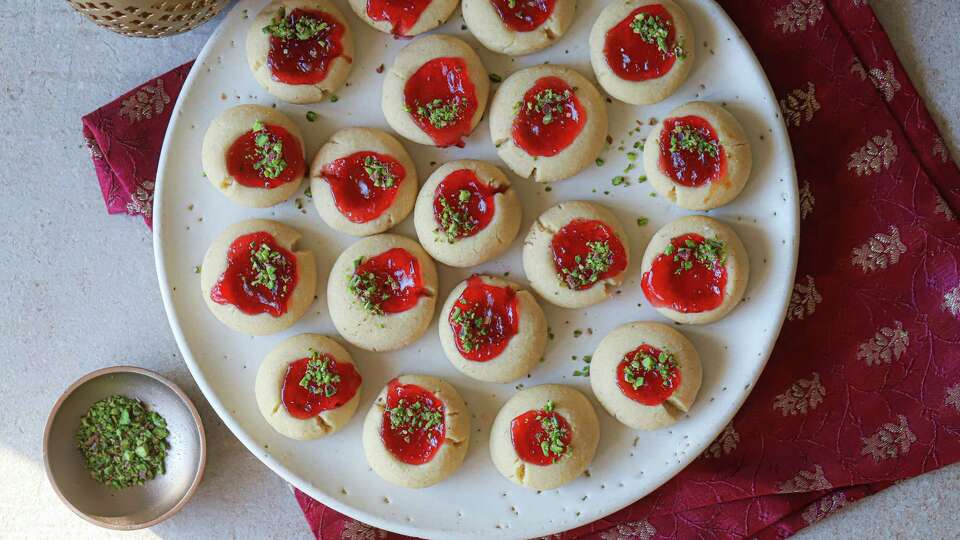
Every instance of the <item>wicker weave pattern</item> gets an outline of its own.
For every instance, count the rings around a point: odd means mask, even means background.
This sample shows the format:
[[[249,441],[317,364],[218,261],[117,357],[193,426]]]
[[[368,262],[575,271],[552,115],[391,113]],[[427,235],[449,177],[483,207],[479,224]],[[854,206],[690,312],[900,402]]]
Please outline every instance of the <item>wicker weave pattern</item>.
[[[139,37],[161,37],[187,31],[217,15],[230,0],[121,0],[99,1],[67,0],[69,4],[82,14],[97,24],[124,35]]]

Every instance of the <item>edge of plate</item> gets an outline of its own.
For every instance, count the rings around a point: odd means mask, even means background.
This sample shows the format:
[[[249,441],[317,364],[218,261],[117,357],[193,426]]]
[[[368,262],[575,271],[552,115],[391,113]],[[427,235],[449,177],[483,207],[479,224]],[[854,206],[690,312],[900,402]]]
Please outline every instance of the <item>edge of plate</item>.
[[[204,396],[224,423],[252,454],[291,485],[336,511],[373,526],[404,535],[425,538],[470,538],[467,534],[409,526],[399,522],[387,521],[329,497],[311,485],[301,485],[300,479],[273,457],[254,451],[259,446],[247,432],[239,426],[210,388],[186,341],[172,303],[164,256],[162,234],[164,226],[163,195],[168,158],[168,149],[179,121],[182,100],[194,83],[199,66],[203,65],[220,35],[226,31],[227,24],[244,2],[240,2],[233,7],[204,45],[184,83],[171,115],[171,121],[165,134],[160,156],[154,196],[155,203],[160,200],[161,211],[155,214],[153,233],[154,257],[161,297],[169,325],[186,364]],[[792,285],[795,281],[799,248],[799,207],[796,168],[788,131],[782,115],[777,115],[774,129],[779,145],[789,150],[784,157],[789,161],[790,179],[788,188],[793,196],[792,267],[788,282]],[[769,99],[776,103],[774,91],[754,51],[726,11],[714,0],[706,0],[722,18],[721,24],[733,29],[747,50],[755,69],[762,73]],[[719,433],[722,427],[700,446],[687,454],[677,474],[697,458]],[[779,336],[786,317],[791,287],[781,300],[779,320],[775,335]],[[751,387],[755,384],[766,365],[772,352],[775,340],[751,376]],[[740,409],[753,388],[750,392],[745,392],[720,425],[727,425]],[[673,478],[676,474],[654,486],[637,500],[651,493]],[[628,505],[613,509],[605,515],[613,514]],[[547,530],[545,536],[561,530]]]

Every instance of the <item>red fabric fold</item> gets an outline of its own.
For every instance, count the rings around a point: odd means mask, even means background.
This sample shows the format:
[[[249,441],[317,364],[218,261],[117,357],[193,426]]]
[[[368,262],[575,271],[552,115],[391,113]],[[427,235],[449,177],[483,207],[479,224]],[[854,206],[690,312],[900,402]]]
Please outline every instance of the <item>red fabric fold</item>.
[[[666,537],[783,538],[853,502],[905,479],[960,460],[960,231],[953,211],[960,207],[960,171],[866,0],[720,0],[755,50],[770,79],[789,128],[798,171],[802,220],[800,260],[788,317],[767,368],[741,411],[700,458],[653,494],[604,519],[561,534],[559,538],[644,539]],[[180,89],[189,63],[143,86],[83,119],[108,211],[143,215],[149,225],[147,206],[170,107]],[[316,538],[404,538],[355,521],[296,491],[297,499]]]

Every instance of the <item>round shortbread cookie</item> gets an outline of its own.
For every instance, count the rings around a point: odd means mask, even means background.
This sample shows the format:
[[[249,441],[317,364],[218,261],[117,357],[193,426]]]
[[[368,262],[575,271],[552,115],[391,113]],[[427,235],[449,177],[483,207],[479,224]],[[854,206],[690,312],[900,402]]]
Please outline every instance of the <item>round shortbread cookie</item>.
[[[550,11],[545,8],[551,3],[535,0],[463,0],[462,7],[463,19],[473,35],[489,50],[512,56],[524,55],[547,48],[564,36],[573,21],[576,8],[576,0],[555,0]]]
[[[474,266],[495,258],[507,250],[519,232],[522,210],[520,200],[505,174],[498,168],[490,163],[474,160],[459,160],[443,164],[433,172],[422,187],[416,201],[414,223],[420,243],[431,256],[441,263],[456,267]],[[441,182],[451,190],[460,185],[469,195],[464,197],[443,196],[444,203],[439,202]]]
[[[401,375],[391,381],[378,395],[367,414],[364,422],[362,440],[365,455],[369,465],[381,478],[395,485],[412,488],[422,488],[438,483],[453,474],[463,463],[469,444],[471,419],[465,403],[454,387],[439,378],[423,375]],[[386,442],[385,429],[393,427],[395,418],[399,421],[398,430],[408,429],[414,434],[408,439],[419,440],[417,433],[423,431],[424,424],[399,424],[411,418],[407,413],[412,408],[394,405],[394,414],[387,413],[390,403],[390,391],[393,386],[413,385],[432,394],[431,403],[435,403],[434,398],[443,405],[443,438],[435,452],[425,463],[413,462],[405,454],[398,454],[391,450]],[[434,432],[434,436],[442,435]],[[422,411],[425,407],[416,410]]]
[[[362,383],[351,356],[341,345],[326,336],[315,334],[301,334],[287,339],[275,347],[263,360],[258,370],[255,385],[255,395],[260,412],[273,429],[282,435],[296,440],[311,440],[335,433],[349,422],[356,410],[360,399]],[[331,406],[305,418],[293,416],[284,399],[286,392],[293,399],[295,393],[285,389],[285,385],[292,383],[303,388],[302,392],[325,397]],[[308,380],[304,384],[296,365],[304,360],[320,362],[326,371],[338,379],[322,386]],[[353,392],[345,401],[337,396],[345,392]],[[295,370],[291,380],[291,370]]]
[[[581,476],[593,460],[599,440],[599,422],[593,407],[584,395],[571,386],[548,384],[534,387],[520,391],[507,401],[499,411],[491,427],[490,436],[490,450],[492,461],[500,473],[509,480],[519,485],[536,490],[547,490],[559,487]],[[548,450],[543,455],[553,463],[539,464],[523,459],[514,444],[513,424],[516,418],[531,412],[538,413],[531,419],[537,423],[545,412],[555,414],[563,418],[569,427],[569,442],[555,449],[558,453]]]
[[[687,79],[694,63],[696,44],[693,28],[685,12],[671,0],[614,0],[604,9],[594,23],[590,34],[589,41],[592,67],[600,85],[611,96],[627,103],[637,105],[650,105],[664,100],[676,92]],[[663,44],[668,48],[667,52],[659,51],[656,42],[648,42],[628,26],[626,46],[649,50],[672,64],[668,69],[657,61],[655,69],[648,63],[643,69],[623,70],[630,73],[627,78],[613,70],[607,56],[608,49],[618,50],[620,40],[613,35],[624,25],[630,25],[638,15],[660,17],[660,22],[664,22],[663,12],[672,19],[672,28],[664,27],[673,33],[673,39]],[[632,58],[633,55],[620,51],[613,57],[619,59]],[[643,12],[647,10],[655,11],[649,14]],[[638,9],[642,12],[634,14]]]
[[[538,182],[553,182],[574,176],[596,160],[602,150],[607,133],[608,121],[604,99],[588,79],[573,69],[562,66],[549,64],[536,66],[515,72],[502,82],[492,100],[490,112],[490,135],[499,155],[512,171],[523,178],[531,178]],[[561,130],[558,134],[551,130]]]
[[[399,141],[386,132],[371,128],[346,128],[338,131],[320,148],[313,161],[310,171],[312,196],[319,215],[327,225],[340,232],[356,236],[365,236],[384,232],[405,219],[412,209],[416,198],[418,183],[417,173],[413,160]],[[357,171],[350,172],[351,158],[364,156]],[[331,182],[337,182],[340,198],[336,197]],[[378,156],[384,156],[397,163],[382,162]],[[399,174],[393,175],[396,166],[403,170]],[[389,205],[383,206],[390,197]]]
[[[629,241],[619,220],[605,206],[583,201],[567,201],[552,207],[544,212],[532,225],[524,241],[522,256],[523,268],[532,288],[543,298],[554,305],[567,308],[583,308],[602,302],[611,296],[614,290],[623,283],[623,277],[629,264]],[[617,264],[608,257],[602,257],[597,260],[607,261],[609,269],[602,273],[590,273],[584,270],[584,279],[571,280],[571,276],[558,270],[557,253],[553,246],[555,235],[571,222],[600,222],[608,228],[619,243],[622,250],[623,260],[622,269],[610,275],[610,271],[617,269]],[[616,243],[607,240],[602,243],[610,249],[610,255],[617,254]],[[589,264],[590,260],[585,260],[583,264]],[[598,250],[596,254],[601,255],[602,251]]]
[[[641,270],[642,274],[641,284],[645,297],[661,315],[679,323],[688,324],[707,324],[721,319],[734,309],[743,297],[749,278],[749,261],[747,253],[740,239],[728,225],[710,217],[695,215],[678,219],[663,226],[651,239],[644,253]],[[722,253],[719,258],[726,273],[726,283],[719,292],[721,301],[712,309],[694,310],[681,306],[692,305],[689,301],[679,304],[665,295],[666,291],[660,291],[661,286],[653,283],[663,283],[670,290],[676,290],[685,286],[681,280],[688,279],[684,273],[701,269],[701,263],[696,259],[698,251],[695,247],[690,248],[689,256],[683,255],[673,244],[673,240],[688,234],[697,234],[706,240],[722,243]],[[699,298],[695,301],[700,305],[706,305],[710,296],[702,296],[705,290],[720,289],[719,283],[706,285],[698,283]],[[664,255],[665,261],[663,280],[655,279],[651,269],[660,255]],[[683,260],[690,261],[691,268],[685,270],[680,266]],[[714,276],[716,272],[706,271],[706,276]],[[650,291],[656,291],[655,298]],[[711,268],[717,264],[710,262]],[[718,253],[719,245],[714,251]]]
[[[297,192],[305,173],[303,138],[297,125],[285,115],[274,108],[257,105],[240,105],[226,110],[211,122],[204,135],[201,152],[201,160],[204,174],[216,188],[234,202],[243,206],[257,208],[269,207],[281,203]],[[289,174],[294,175],[289,180],[271,187],[263,187],[243,185],[229,170],[227,156],[234,144],[242,138],[249,137],[259,123],[267,130],[276,125],[289,133],[296,143],[295,147],[284,146],[283,155],[287,162],[287,166],[295,168]],[[261,175],[262,182],[269,186],[272,180]]]
[[[329,0],[277,0],[269,4],[254,18],[247,35],[246,50],[248,63],[257,82],[271,94],[284,101],[295,103],[313,103],[321,101],[342,86],[351,71],[354,55],[353,36],[346,19],[339,9]],[[322,31],[326,45],[323,49],[328,50],[332,47],[336,47],[333,36],[339,38],[339,54],[330,60],[326,67],[326,73],[319,81],[298,83],[284,82],[275,75],[268,60],[271,50],[271,35],[265,29],[284,19],[283,14],[289,23],[291,13],[297,9],[319,11],[323,18],[319,22],[328,26]]]
[[[415,19],[406,12],[401,15],[388,13],[382,10],[378,15],[376,4],[371,5],[372,2],[385,0],[349,0],[350,6],[358,17],[372,27],[381,32],[391,34],[398,38],[403,37],[412,37],[433,29],[447,21],[456,9],[459,0],[431,0]],[[399,6],[400,2],[392,2],[397,5],[397,11],[404,10]],[[413,6],[413,2],[409,1],[405,3]],[[392,16],[398,20],[391,20]],[[371,13],[377,14],[371,17]]]
[[[455,37],[444,35],[431,35],[416,39],[400,51],[385,76],[381,104],[384,115],[389,125],[400,135],[416,143],[434,146],[464,145],[463,141],[475,128],[480,121],[486,108],[490,83],[487,72],[476,52],[465,42]],[[416,81],[410,82],[412,77],[427,64],[433,62],[462,62],[466,72],[461,85],[466,88],[468,82],[472,85],[477,107],[469,118],[465,117],[467,107],[453,108],[449,118],[440,116],[434,118],[429,113],[432,101],[425,103],[407,103],[408,81],[412,90],[416,85]],[[428,123],[440,130],[449,128],[454,129],[440,132],[437,140],[425,131],[417,121]],[[454,67],[445,72],[445,78],[453,77]],[[453,101],[443,101],[439,105],[453,107]]]
[[[434,262],[417,242],[406,237],[392,234],[380,234],[359,240],[342,252],[331,269],[327,291],[328,307],[333,324],[347,341],[360,348],[373,351],[388,351],[400,349],[420,338],[427,329],[432,319],[436,302],[437,274]],[[387,265],[388,252],[397,254],[399,265],[383,266],[384,271],[375,275],[372,282],[362,264],[381,255]],[[411,284],[412,276],[404,270],[413,264],[408,257],[415,258],[421,281],[420,285]],[[393,278],[392,283],[387,280],[388,275]],[[385,294],[391,299],[383,299]]]
[[[662,428],[675,422],[691,409],[701,385],[702,371],[699,356],[692,343],[680,333],[667,325],[658,323],[633,322],[619,326],[602,339],[592,357],[590,368],[590,383],[595,395],[605,409],[620,422],[634,429],[650,430]]]
[[[301,232],[277,221],[254,219],[237,223],[224,230],[213,242],[207,251],[201,267],[201,289],[206,305],[218,320],[232,329],[250,335],[266,335],[275,333],[290,327],[302,317],[315,299],[317,276],[313,252],[298,248]],[[215,302],[211,295],[228,266],[227,256],[232,243],[240,236],[261,232],[269,234],[277,245],[291,252],[295,259],[298,278],[293,291],[288,296],[286,302],[286,312],[279,316],[266,312],[253,315],[244,313],[233,304]]]
[[[723,206],[736,198],[744,188],[750,176],[752,165],[752,152],[750,143],[741,125],[734,116],[721,106],[706,102],[690,102],[675,109],[652,130],[644,145],[644,162],[646,173],[654,189],[683,208],[694,210],[707,210]],[[677,162],[672,156],[688,156],[701,163],[705,157],[702,153],[699,158],[682,150],[673,155],[669,146],[661,144],[666,125],[673,125],[675,130],[683,126],[677,119],[695,117],[707,122],[717,138],[703,138],[719,150],[720,159],[715,178],[693,185],[680,184],[666,167],[675,167]],[[671,143],[681,135],[669,135]]]
[[[456,368],[469,377],[485,382],[508,383],[530,373],[543,357],[547,342],[548,324],[544,313],[532,294],[520,288],[516,283],[490,275],[476,275],[454,287],[444,304],[438,325],[441,344],[447,357]],[[470,285],[474,287],[479,296],[460,299]],[[483,336],[498,334],[501,338],[506,337],[506,345],[502,341],[485,340]],[[489,291],[488,286],[510,291],[501,298],[496,289]],[[469,306],[474,308],[465,310],[460,306]],[[468,358],[471,354],[478,359]]]

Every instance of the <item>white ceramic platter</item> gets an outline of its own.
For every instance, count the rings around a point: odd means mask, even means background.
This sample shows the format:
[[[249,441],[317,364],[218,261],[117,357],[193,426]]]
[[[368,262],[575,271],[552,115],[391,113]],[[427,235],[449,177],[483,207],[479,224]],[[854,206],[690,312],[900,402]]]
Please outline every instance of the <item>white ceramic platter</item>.
[[[377,354],[350,348],[364,378],[361,408],[348,426],[333,437],[311,442],[294,442],[276,434],[259,415],[253,393],[255,375],[262,357],[281,340],[306,331],[337,335],[328,315],[324,280],[338,253],[356,239],[336,233],[321,222],[311,202],[298,193],[302,211],[293,199],[272,209],[252,210],[233,205],[202,176],[200,150],[204,129],[219,112],[241,103],[274,104],[293,118],[305,133],[308,160],[335,130],[349,126],[375,126],[388,130],[379,105],[383,76],[376,68],[389,64],[406,43],[374,31],[356,17],[343,0],[336,1],[354,31],[357,48],[353,71],[337,102],[304,107],[279,103],[259,87],[246,64],[244,45],[249,24],[265,1],[239,1],[207,43],[185,84],[165,139],[156,189],[154,238],[157,269],[163,300],[175,338],[199,386],[225,423],[258,458],[288,481],[330,507],[378,527],[419,537],[534,537],[556,532],[599,519],[647,495],[696,458],[728,423],[756,382],[778,335],[792,287],[796,261],[798,220],[796,179],[789,142],[771,88],[747,43],[720,7],[711,0],[680,0],[695,26],[697,54],[691,77],[675,96],[654,107],[635,107],[616,102],[608,104],[613,143],[603,156],[605,163],[549,188],[512,177],[523,203],[524,225],[511,250],[501,258],[467,271],[440,266],[440,304],[459,281],[476,271],[504,274],[524,283],[520,255],[521,239],[540,212],[560,201],[585,198],[611,207],[627,228],[632,259],[621,294],[602,304],[585,310],[564,310],[544,304],[552,332],[545,360],[522,384],[569,383],[593,398],[587,378],[572,376],[608,330],[631,320],[663,320],[644,301],[639,285],[639,263],[646,243],[658,227],[686,213],[662,197],[653,197],[649,183],[635,182],[643,167],[631,172],[630,186],[612,186],[611,179],[623,171],[628,159],[617,147],[628,147],[651,130],[649,122],[688,100],[703,99],[725,103],[744,125],[754,149],[754,173],[745,191],[733,204],[710,213],[734,226],[750,253],[751,277],[745,300],[727,319],[713,325],[681,328],[701,353],[705,375],[699,397],[690,414],[669,429],[638,433],[619,424],[593,400],[601,420],[601,443],[590,473],[557,490],[540,493],[515,486],[495,472],[488,453],[488,430],[499,407],[516,391],[515,384],[498,385],[472,381],[455,370],[442,353],[436,325],[415,344],[395,353]],[[274,218],[300,229],[318,261],[320,295],[305,318],[283,334],[254,338],[238,334],[222,326],[205,308],[196,269],[212,239],[228,225],[252,217]],[[367,465],[361,447],[361,421],[376,394],[391,377],[412,371],[437,375],[454,384],[465,398],[473,415],[473,433],[464,467],[441,484],[422,490],[399,489],[381,480]],[[463,27],[459,12],[435,32],[463,36],[480,54],[488,70],[504,77],[521,68],[545,62],[570,65],[592,79],[586,37],[605,1],[580,0],[575,23],[565,37],[546,51],[516,59],[488,52]],[[496,157],[485,118],[462,149],[438,149],[405,142],[416,163],[421,181],[441,163],[457,158],[485,158],[505,168]],[[415,238],[411,217],[393,231]],[[308,109],[320,115],[314,123],[305,120]],[[644,126],[637,135],[627,135],[640,121]],[[640,216],[650,218],[647,226],[636,225]]]

